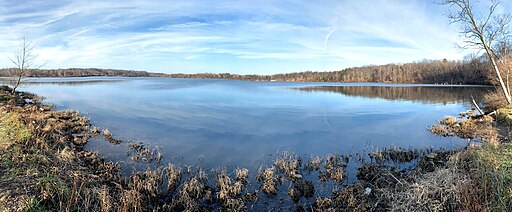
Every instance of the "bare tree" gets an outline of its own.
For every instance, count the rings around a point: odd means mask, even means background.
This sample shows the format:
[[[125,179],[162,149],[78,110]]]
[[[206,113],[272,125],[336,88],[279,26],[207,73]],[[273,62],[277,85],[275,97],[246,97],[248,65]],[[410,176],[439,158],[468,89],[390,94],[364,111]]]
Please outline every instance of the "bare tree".
[[[497,80],[508,104],[512,103],[510,92],[502,77],[502,73],[498,64],[500,57],[493,49],[493,46],[497,43],[505,41],[509,38],[510,33],[509,28],[512,19],[510,13],[504,13],[500,14],[496,12],[496,10],[500,3],[496,0],[491,0],[491,4],[487,13],[483,15],[476,13],[475,15],[474,5],[472,0],[442,0],[441,4],[449,6],[452,9],[448,16],[452,23],[457,23],[461,25],[465,44],[462,48],[475,48],[485,51],[490,61]]]
[[[22,78],[27,76],[28,73],[31,68],[41,68],[39,67],[34,67],[34,63],[37,57],[33,52],[35,47],[31,41],[27,40],[25,35],[20,38],[20,39],[18,48],[13,57],[8,57],[14,66],[14,68],[9,71],[9,75],[14,78],[12,85],[13,86],[12,93],[14,94],[22,82]]]

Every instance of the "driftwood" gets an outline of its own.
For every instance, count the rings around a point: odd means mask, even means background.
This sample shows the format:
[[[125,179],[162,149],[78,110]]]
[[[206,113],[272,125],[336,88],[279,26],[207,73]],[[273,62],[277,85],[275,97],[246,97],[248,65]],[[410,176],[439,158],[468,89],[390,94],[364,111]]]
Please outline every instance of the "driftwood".
[[[484,114],[486,114],[484,112],[479,106],[475,100],[473,96],[471,96],[472,102],[474,106],[475,106],[479,113],[483,115]]]

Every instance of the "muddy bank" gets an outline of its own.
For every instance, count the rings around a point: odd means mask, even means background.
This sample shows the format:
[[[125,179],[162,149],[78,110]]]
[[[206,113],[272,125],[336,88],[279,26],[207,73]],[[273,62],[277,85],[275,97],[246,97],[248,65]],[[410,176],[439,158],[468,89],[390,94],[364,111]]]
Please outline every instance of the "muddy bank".
[[[248,210],[347,211],[383,211],[397,209],[424,209],[432,206],[445,210],[462,209],[458,190],[446,191],[455,198],[433,190],[424,192],[425,197],[417,197],[416,203],[408,204],[411,189],[422,189],[416,185],[432,186],[443,183],[449,186],[449,182],[437,182],[433,176],[442,176],[456,164],[461,153],[450,151],[401,149],[392,147],[373,152],[368,155],[372,160],[366,161],[354,156],[332,154],[322,157],[302,158],[288,151],[278,155],[273,162],[263,166],[258,170],[249,170],[242,167],[232,170],[220,168],[208,170],[193,166],[162,165],[157,168],[122,176],[118,164],[106,161],[100,156],[83,148],[89,137],[102,134],[109,143],[118,144],[125,142],[117,139],[106,129],[99,129],[89,125],[88,120],[76,112],[56,111],[50,106],[41,104],[33,95],[22,93],[10,97],[8,87],[2,87],[3,97],[1,109],[1,133],[9,138],[2,142],[0,150],[0,209],[8,211],[43,210],[74,211],[82,210],[99,211],[244,211]],[[130,143],[132,150],[131,158],[136,161],[159,161],[162,155],[142,144]],[[354,159],[362,164],[357,171],[357,182],[347,183],[347,164]],[[413,162],[418,165],[405,168],[395,164]]]

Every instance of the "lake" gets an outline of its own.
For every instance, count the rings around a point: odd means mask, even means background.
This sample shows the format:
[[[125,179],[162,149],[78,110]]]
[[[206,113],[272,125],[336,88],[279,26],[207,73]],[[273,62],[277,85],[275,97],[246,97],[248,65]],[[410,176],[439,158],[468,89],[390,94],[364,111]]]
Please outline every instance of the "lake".
[[[57,109],[77,110],[89,118],[92,125],[109,130],[116,139],[141,142],[161,152],[163,164],[171,163],[209,167],[239,167],[255,168],[271,163],[277,154],[287,150],[303,156],[324,156],[331,153],[366,155],[369,151],[392,146],[411,148],[461,148],[467,145],[466,141],[456,138],[446,138],[430,134],[427,128],[446,115],[455,115],[471,107],[471,95],[478,99],[492,88],[487,87],[469,86],[404,85],[364,83],[317,83],[261,82],[203,79],[137,78],[87,77],[83,78],[55,78],[31,79],[20,89],[46,97],[45,102],[55,105]],[[118,161],[126,167],[141,167],[140,163],[133,163],[126,154],[130,151],[126,144],[114,145],[104,141],[101,137],[91,139],[86,148],[98,152],[109,160]]]

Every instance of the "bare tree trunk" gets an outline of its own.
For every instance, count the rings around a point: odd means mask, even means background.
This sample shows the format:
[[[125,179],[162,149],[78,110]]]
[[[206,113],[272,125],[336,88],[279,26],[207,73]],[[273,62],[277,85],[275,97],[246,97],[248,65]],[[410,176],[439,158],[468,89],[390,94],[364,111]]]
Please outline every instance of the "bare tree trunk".
[[[508,82],[508,73],[507,76],[507,85],[504,81],[497,62],[498,57],[492,48],[492,43],[501,37],[507,37],[510,33],[506,30],[509,25],[511,16],[510,13],[502,14],[495,14],[497,8],[499,4],[499,1],[492,1],[489,9],[489,13],[482,18],[475,17],[472,0],[444,0],[440,3],[444,5],[449,5],[458,8],[459,11],[453,11],[447,16],[451,19],[452,23],[462,23],[462,32],[467,40],[464,41],[469,45],[464,47],[476,47],[485,51],[489,58],[494,72],[495,72],[500,87],[508,104],[512,104]]]
[[[12,93],[13,94],[15,94],[16,90],[19,86],[21,82],[22,76],[22,74],[18,75],[16,82],[13,86]]]
[[[510,81],[509,77],[510,75],[510,71],[507,67],[506,80],[506,84],[507,90],[509,93],[510,95]]]
[[[14,94],[22,82],[22,77],[26,77],[27,73],[33,66],[34,61],[38,55],[33,55],[34,46],[31,42],[27,40],[24,35],[20,40],[19,48],[12,58],[9,58],[15,67],[12,71],[11,77],[15,78],[15,80],[12,84],[13,88],[11,93]],[[36,68],[37,70],[40,66]]]
[[[484,111],[480,108],[478,104],[475,100],[473,96],[471,96],[472,102],[477,110],[481,115],[484,115]]]
[[[495,57],[494,58],[493,54],[490,49],[485,43],[485,49],[491,61],[494,71],[496,72],[497,78],[499,82],[505,96],[508,105],[512,103],[512,99],[510,95],[509,91],[502,78],[498,65],[497,65]]]

